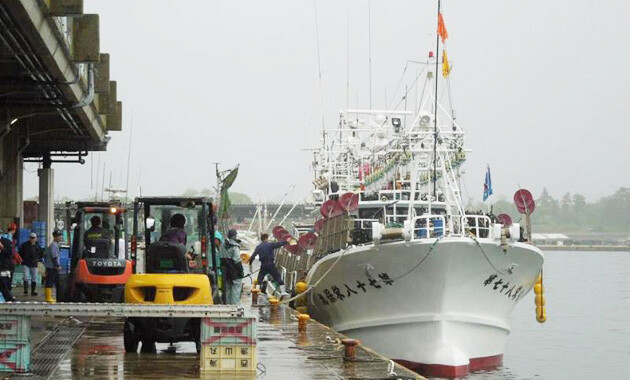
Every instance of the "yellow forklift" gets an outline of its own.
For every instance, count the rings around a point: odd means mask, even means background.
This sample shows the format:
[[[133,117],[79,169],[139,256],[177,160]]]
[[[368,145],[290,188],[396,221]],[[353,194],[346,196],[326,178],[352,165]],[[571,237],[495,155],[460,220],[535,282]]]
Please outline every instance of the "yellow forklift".
[[[214,305],[213,298],[220,299],[216,287],[215,275],[217,268],[217,253],[213,244],[208,245],[214,232],[212,204],[204,198],[176,197],[144,197],[135,199],[134,206],[133,231],[131,238],[131,256],[135,272],[130,277],[125,288],[125,303],[200,305]],[[126,352],[136,353],[141,342],[141,352],[155,352],[155,343],[172,343],[186,341],[194,342],[198,352],[200,348],[200,318],[126,318],[124,328],[124,344]],[[182,239],[168,239],[173,230],[172,221],[176,219],[181,221],[183,216],[184,224],[178,226],[175,232]]]

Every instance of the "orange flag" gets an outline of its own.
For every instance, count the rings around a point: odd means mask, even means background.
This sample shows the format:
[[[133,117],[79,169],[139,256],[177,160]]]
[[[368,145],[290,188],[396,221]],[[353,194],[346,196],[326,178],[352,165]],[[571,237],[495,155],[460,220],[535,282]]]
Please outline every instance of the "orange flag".
[[[443,43],[445,42],[445,41],[448,37],[448,33],[441,13],[439,13],[438,16],[438,25],[437,32],[441,38]]]

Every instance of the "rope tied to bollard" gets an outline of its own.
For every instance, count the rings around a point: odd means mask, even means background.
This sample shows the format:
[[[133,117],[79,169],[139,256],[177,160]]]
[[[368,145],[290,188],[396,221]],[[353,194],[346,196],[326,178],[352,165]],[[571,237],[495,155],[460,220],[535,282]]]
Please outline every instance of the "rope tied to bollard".
[[[305,291],[295,296],[288,299],[284,299],[279,303],[282,304],[289,303],[304,296],[308,294],[319,285],[319,284],[332,270],[339,262],[342,258],[352,246],[348,246],[347,248],[343,250],[339,256],[331,266],[314,284],[309,286]]]

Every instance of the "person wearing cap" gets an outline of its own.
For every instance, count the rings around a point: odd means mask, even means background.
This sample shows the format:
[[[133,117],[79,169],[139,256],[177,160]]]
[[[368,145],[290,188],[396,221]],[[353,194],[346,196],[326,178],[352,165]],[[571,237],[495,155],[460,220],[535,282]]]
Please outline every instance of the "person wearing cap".
[[[170,219],[170,228],[160,237],[159,242],[171,242],[181,244],[186,246],[187,242],[187,233],[185,232],[186,218],[182,213],[177,213],[172,215]],[[197,254],[193,251],[188,250],[186,253],[186,257],[189,262],[189,267],[196,267],[196,260]]]
[[[257,255],[261,263],[261,265],[256,283],[260,284],[262,293],[266,293],[266,284],[264,281],[265,276],[268,274],[272,276],[274,280],[278,285],[282,298],[288,295],[285,289],[284,282],[278,270],[275,265],[275,257],[274,252],[276,249],[288,244],[289,240],[280,242],[269,242],[268,239],[269,235],[264,232],[261,236],[261,243],[255,248],[254,252],[249,260],[249,264],[252,265]]]
[[[37,283],[38,265],[38,261],[44,256],[41,248],[37,242],[37,233],[31,232],[29,236],[29,240],[23,243],[22,244],[19,249],[19,253],[22,259],[23,271],[24,277],[23,281],[24,291],[24,295],[28,295],[28,285],[30,281],[31,295],[34,296],[39,295],[36,291]]]
[[[52,296],[52,288],[54,285],[58,294],[60,286],[59,279],[59,274],[60,268],[59,255],[60,251],[59,244],[63,239],[63,234],[59,231],[55,230],[53,233],[53,240],[46,250],[44,257],[44,261],[46,269],[45,294],[45,301],[49,303],[55,303],[56,301]]]
[[[91,227],[85,231],[83,238],[86,249],[88,249],[95,246],[98,242],[102,241],[111,244],[111,234],[109,230],[101,227],[102,221],[101,216],[95,215],[90,218]],[[108,250],[112,246],[108,246]]]
[[[222,262],[225,266],[226,290],[226,304],[239,305],[241,296],[242,288],[243,268],[240,256],[240,240],[237,239],[237,231],[233,229],[230,229],[227,234],[227,238],[224,249],[222,252]]]

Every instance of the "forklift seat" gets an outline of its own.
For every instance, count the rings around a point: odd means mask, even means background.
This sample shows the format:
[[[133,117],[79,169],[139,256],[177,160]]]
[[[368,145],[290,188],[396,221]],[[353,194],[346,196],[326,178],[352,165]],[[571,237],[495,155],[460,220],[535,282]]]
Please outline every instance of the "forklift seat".
[[[187,249],[184,245],[177,243],[164,241],[162,242],[156,242],[149,245],[146,252],[146,273],[189,273],[188,259],[186,257]]]

